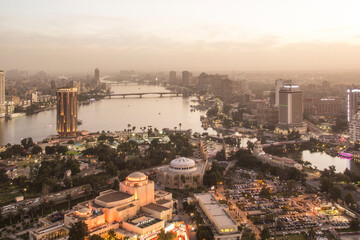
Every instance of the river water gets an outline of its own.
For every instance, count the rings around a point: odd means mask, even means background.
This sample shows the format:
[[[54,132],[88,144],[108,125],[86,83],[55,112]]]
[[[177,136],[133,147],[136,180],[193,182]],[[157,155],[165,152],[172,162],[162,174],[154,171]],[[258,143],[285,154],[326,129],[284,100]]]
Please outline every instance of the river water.
[[[136,131],[140,131],[140,127],[146,127],[151,126],[158,129],[179,127],[179,123],[182,123],[181,129],[192,129],[193,132],[205,132],[201,125],[200,116],[206,113],[198,111],[190,112],[190,105],[196,105],[190,100],[195,100],[195,97],[171,97],[165,96],[161,98],[156,95],[146,95],[141,98],[137,97],[114,97],[111,99],[105,99],[86,105],[79,106],[78,111],[78,118],[82,120],[83,124],[79,126],[79,130],[87,130],[93,132],[105,130],[106,131],[122,130],[128,127],[128,123],[132,126],[136,126]],[[56,110],[51,110],[10,120],[0,119],[0,145],[19,143],[23,137],[31,137],[36,141],[40,141],[48,136],[56,134]],[[286,157],[310,162],[320,170],[332,165],[336,167],[337,172],[343,172],[347,167],[360,175],[360,164],[350,160],[337,157],[331,157],[325,153],[317,152],[304,151],[286,154]],[[124,85],[122,86],[112,86],[113,93],[163,92],[167,91],[164,87],[151,85]],[[211,128],[206,131],[210,134],[217,134]],[[246,147],[247,139],[242,139],[242,146]]]
[[[318,170],[323,170],[324,168],[328,168],[329,166],[334,165],[336,169],[336,172],[342,172],[347,168],[357,173],[358,174],[360,174],[360,164],[350,159],[343,158],[339,157],[333,157],[329,155],[324,152],[311,152],[308,150],[304,150],[306,151],[298,152],[294,152],[286,154],[285,157],[287,157],[296,160],[300,160],[307,161],[311,162],[313,167],[317,167]]]
[[[102,131],[102,130],[109,131],[122,130],[127,128],[130,123],[131,127],[136,126],[136,131],[141,131],[139,127],[146,127],[151,126],[160,130],[164,128],[175,128],[180,129],[179,124],[181,122],[181,129],[192,129],[193,132],[205,132],[201,125],[200,116],[205,114],[205,112],[196,111],[191,113],[190,109],[190,105],[197,105],[192,100],[197,99],[194,97],[173,97],[165,96],[161,98],[157,95],[146,95],[141,98],[134,96],[127,96],[125,99],[121,97],[113,97],[110,99],[105,99],[86,105],[79,106],[78,111],[78,118],[82,120],[83,124],[78,127],[79,130],[87,130],[91,132]],[[50,110],[35,114],[13,119],[12,120],[0,119],[0,145],[19,143],[23,137],[31,137],[36,141],[40,141],[48,136],[56,134],[56,110]],[[119,86],[112,86],[113,93],[164,92],[168,92],[164,87],[152,85],[121,85]],[[206,132],[212,135],[216,132],[209,128]]]

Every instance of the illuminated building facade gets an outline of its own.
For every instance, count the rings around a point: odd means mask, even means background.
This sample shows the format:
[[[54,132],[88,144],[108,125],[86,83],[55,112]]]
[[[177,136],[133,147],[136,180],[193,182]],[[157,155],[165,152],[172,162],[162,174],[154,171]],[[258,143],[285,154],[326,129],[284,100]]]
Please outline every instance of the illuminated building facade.
[[[132,195],[134,195],[135,200],[139,200],[140,206],[143,206],[148,204],[154,202],[154,182],[148,180],[148,178],[145,174],[138,172],[134,172],[127,177],[126,180],[120,183],[120,191],[128,193]]]
[[[119,184],[119,191],[109,190],[101,192],[99,196],[92,200],[80,203],[64,216],[64,226],[69,229],[71,225],[79,221],[83,221],[87,224],[89,231],[89,236],[97,234],[103,237],[106,236],[107,232],[113,228],[118,238],[122,238],[126,237],[156,234],[165,227],[165,222],[172,220],[173,203],[172,194],[161,190],[154,191],[154,182],[149,180],[145,174],[138,172],[134,172],[127,177],[126,180]]]
[[[347,92],[347,119],[349,123],[352,120],[353,116],[360,112],[360,89],[348,89]]]
[[[280,91],[285,85],[288,85],[292,83],[292,80],[277,79],[276,81],[275,79],[275,107],[279,107]]]
[[[59,88],[57,91],[57,131],[59,136],[63,137],[76,136],[77,128],[77,88]]]

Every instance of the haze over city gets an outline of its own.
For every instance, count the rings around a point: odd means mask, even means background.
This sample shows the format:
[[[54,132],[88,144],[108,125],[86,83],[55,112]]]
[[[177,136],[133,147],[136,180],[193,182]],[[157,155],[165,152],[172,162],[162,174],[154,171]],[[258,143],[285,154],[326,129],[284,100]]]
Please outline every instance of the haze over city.
[[[360,20],[359,15],[360,1],[318,0],[223,0],[132,0],[64,0],[60,1],[38,0],[2,0],[0,7],[0,239],[44,240],[336,240],[360,239]]]
[[[106,71],[116,71],[120,69],[128,69],[149,71],[186,69],[194,71],[211,70],[215,71],[294,70],[357,70],[360,59],[360,37],[359,33],[360,19],[358,15],[360,1],[302,1],[268,0],[256,1],[87,1],[19,1],[5,0],[1,2],[0,17],[0,66],[5,69],[26,69],[32,71],[42,70],[60,72],[85,71],[97,66]]]

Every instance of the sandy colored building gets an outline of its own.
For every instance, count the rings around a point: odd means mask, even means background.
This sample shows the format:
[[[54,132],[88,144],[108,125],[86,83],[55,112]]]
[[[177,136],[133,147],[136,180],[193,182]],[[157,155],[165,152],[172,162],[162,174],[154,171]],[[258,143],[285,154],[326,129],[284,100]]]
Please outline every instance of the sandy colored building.
[[[162,186],[166,188],[177,189],[195,188],[203,185],[203,178],[205,171],[205,165],[207,164],[200,160],[196,161],[195,160],[183,157],[179,157],[171,161],[169,166],[166,166],[159,169],[157,175],[157,182]]]
[[[96,234],[102,236],[106,236],[107,232],[113,228],[119,237],[131,236],[155,233],[164,227],[166,221],[171,221],[173,205],[172,194],[164,191],[154,191],[154,182],[149,180],[145,174],[138,172],[134,172],[127,177],[125,181],[121,182],[119,187],[120,191],[110,190],[101,192],[99,196],[94,199],[77,204],[71,211],[65,214],[62,226],[66,229],[70,229],[73,224],[79,221],[85,222],[88,227],[90,236]],[[43,239],[40,235],[41,231],[36,230],[31,233],[33,239]],[[50,237],[52,233],[48,231],[47,233]],[[66,232],[62,231],[63,236]],[[57,229],[56,225],[53,229]]]

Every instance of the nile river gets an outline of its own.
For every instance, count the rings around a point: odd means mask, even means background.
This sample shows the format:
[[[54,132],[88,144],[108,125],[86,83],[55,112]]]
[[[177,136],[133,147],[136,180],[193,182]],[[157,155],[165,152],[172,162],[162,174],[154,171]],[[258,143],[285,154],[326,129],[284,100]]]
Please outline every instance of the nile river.
[[[197,99],[194,97],[170,97],[166,96],[161,98],[156,95],[146,95],[142,98],[136,97],[114,97],[111,99],[105,99],[86,105],[79,106],[78,113],[78,118],[82,120],[83,124],[79,126],[79,130],[87,130],[93,132],[105,130],[106,131],[124,130],[130,123],[131,127],[136,126],[136,131],[141,131],[139,127],[146,127],[151,126],[158,129],[179,127],[179,123],[182,123],[181,129],[192,129],[193,132],[205,132],[201,125],[200,116],[206,113],[197,111],[191,113],[190,106],[197,104],[191,101]],[[40,141],[48,136],[56,134],[56,110],[51,110],[10,120],[0,119],[0,145],[20,143],[22,137],[31,137],[36,141]],[[360,174],[360,165],[350,160],[337,157],[332,157],[324,153],[304,151],[288,154],[287,157],[310,162],[320,170],[331,165],[335,165],[338,172],[343,172],[346,167]],[[112,86],[112,90],[116,93],[157,92],[162,92],[167,91],[164,87],[151,85],[127,85],[125,86]],[[211,129],[206,130],[211,134],[216,133]],[[244,139],[244,145],[246,146],[247,139]]]
[[[141,131],[140,127],[146,127],[151,126],[160,130],[164,128],[179,128],[179,123],[182,124],[181,129],[192,129],[193,132],[204,132],[201,126],[200,116],[206,113],[197,111],[193,112],[190,111],[190,105],[196,105],[190,100],[195,100],[195,97],[171,97],[165,96],[161,98],[156,95],[146,95],[141,98],[137,97],[127,97],[124,99],[121,97],[114,97],[111,99],[105,99],[86,105],[79,106],[78,111],[78,118],[82,120],[83,124],[79,126],[79,130],[87,130],[91,132],[102,131],[102,130],[109,131],[122,130],[128,127],[128,123],[132,126],[136,126],[136,131]],[[0,145],[19,143],[22,137],[31,137],[36,141],[40,141],[48,136],[56,134],[56,110],[50,110],[31,115],[10,120],[0,119]],[[167,91],[164,87],[151,85],[128,85],[124,86],[112,86],[113,93],[159,92],[163,92]],[[209,128],[208,133],[215,133]]]

